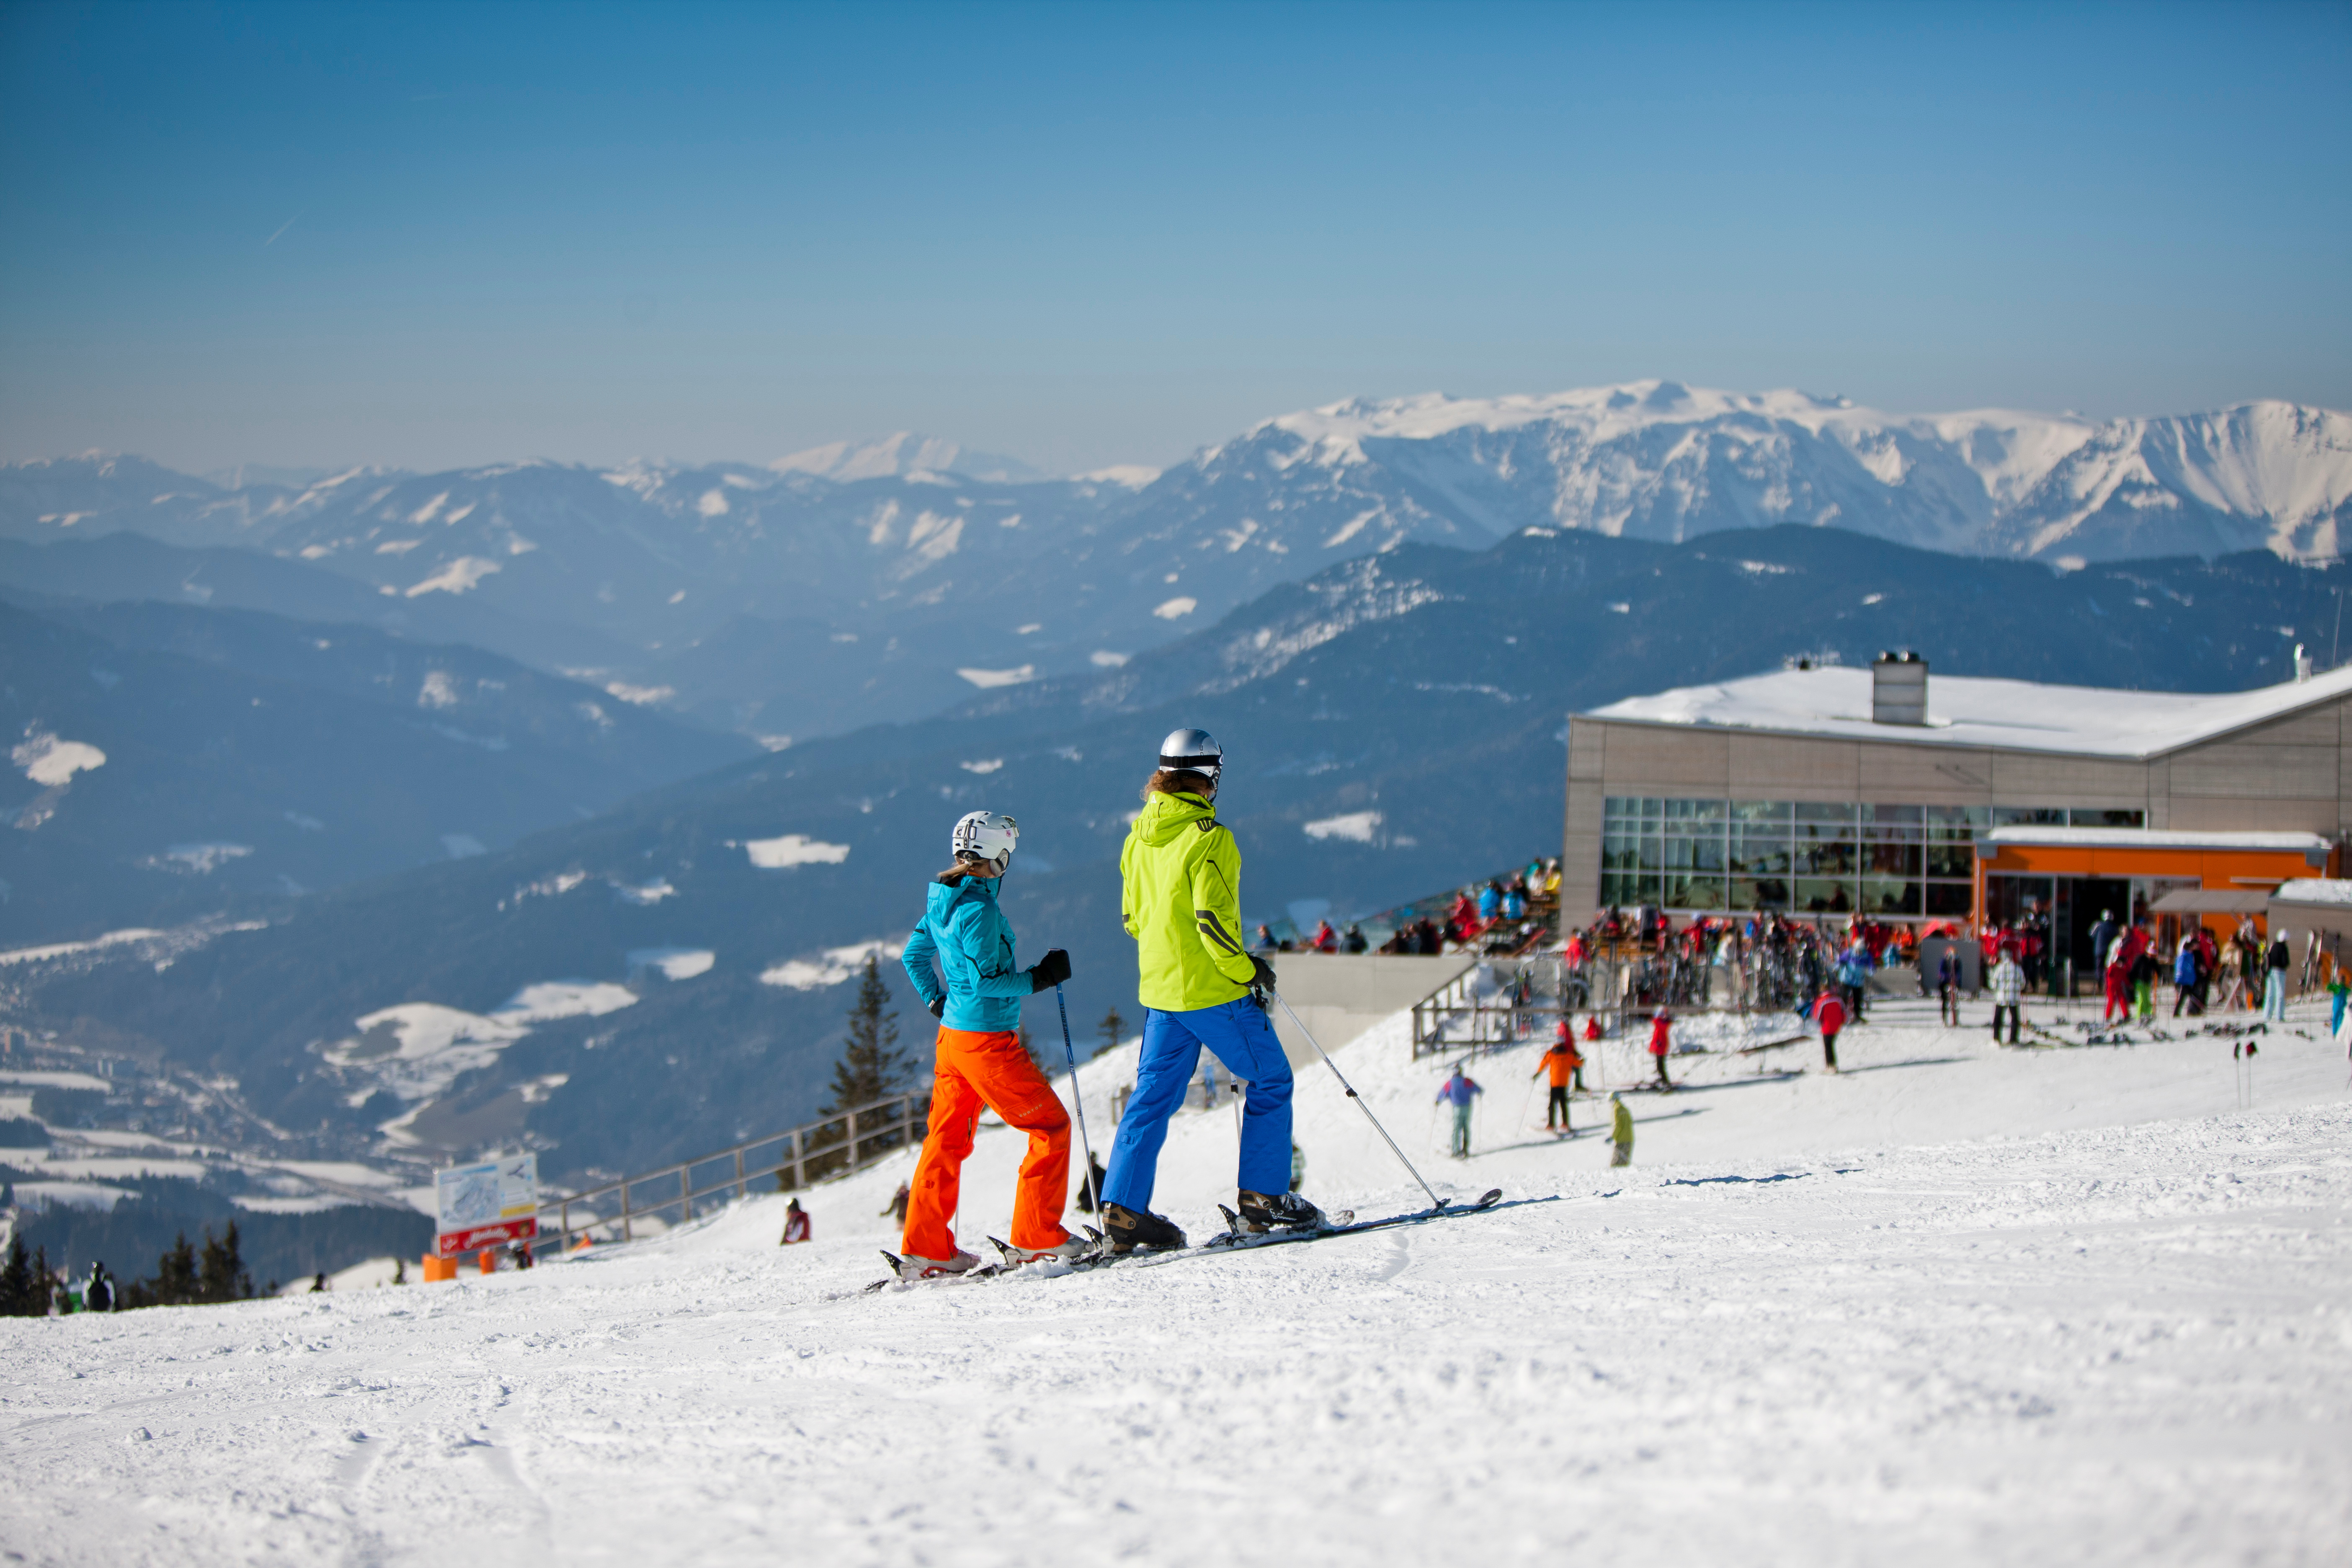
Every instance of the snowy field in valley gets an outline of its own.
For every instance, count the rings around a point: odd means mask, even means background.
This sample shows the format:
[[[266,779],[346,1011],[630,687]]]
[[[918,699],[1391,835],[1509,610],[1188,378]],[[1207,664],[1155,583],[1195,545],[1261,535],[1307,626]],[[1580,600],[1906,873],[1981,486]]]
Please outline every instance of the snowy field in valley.
[[[895,1563],[2342,1563],[2352,1537],[2352,1113],[2344,1054],[2314,1023],[2264,1042],[2252,1110],[2241,1110],[2229,1044],[2204,1037],[2117,1047],[1996,1051],[1980,1026],[1944,1031],[1926,1004],[1894,1004],[1842,1042],[1844,1076],[1818,1074],[1819,1047],[1675,1058],[1684,1091],[1631,1097],[1640,1124],[1634,1167],[1608,1169],[1604,1101],[1579,1101],[1580,1138],[1546,1136],[1531,1047],[1482,1058],[1477,1154],[1451,1162],[1431,1100],[1445,1062],[1411,1059],[1402,1019],[1342,1051],[1341,1064],[1442,1192],[1503,1187],[1511,1204],[1487,1215],[1247,1255],[867,1295],[905,1158],[807,1194],[817,1240],[779,1249],[782,1198],[761,1195],[666,1235],[514,1276],[56,1321],[0,1321],[0,1545],[12,1560],[64,1563],[548,1562]],[[1301,1069],[1298,1100],[1310,1196],[1371,1215],[1411,1207],[1419,1196],[1323,1068]],[[1200,1237],[1229,1195],[1235,1122],[1225,1107],[1183,1114],[1171,1136],[1157,1205]],[[1021,1141],[992,1130],[968,1167],[961,1237],[1003,1234]],[[1132,1047],[1085,1071],[1097,1140]],[[1647,1065],[1617,1043],[1602,1065],[1622,1082]]]

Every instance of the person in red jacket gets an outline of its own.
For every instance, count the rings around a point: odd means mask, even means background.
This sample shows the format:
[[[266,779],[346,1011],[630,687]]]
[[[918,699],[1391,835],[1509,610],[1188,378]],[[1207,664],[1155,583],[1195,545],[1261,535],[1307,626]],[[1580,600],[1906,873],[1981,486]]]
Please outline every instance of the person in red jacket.
[[[1662,1007],[1654,1016],[1648,1048],[1654,1060],[1658,1087],[1665,1091],[1675,1088],[1667,1073],[1666,1059],[1671,1048],[1671,1014]]]
[[[809,1215],[800,1206],[797,1196],[788,1200],[784,1226],[780,1245],[790,1245],[810,1241],[812,1237]]]
[[[1836,1038],[1847,1022],[1846,1009],[1833,987],[1825,987],[1816,1004],[1813,1013],[1813,1021],[1822,1034],[1826,1070],[1833,1074],[1839,1070],[1835,1052]]]

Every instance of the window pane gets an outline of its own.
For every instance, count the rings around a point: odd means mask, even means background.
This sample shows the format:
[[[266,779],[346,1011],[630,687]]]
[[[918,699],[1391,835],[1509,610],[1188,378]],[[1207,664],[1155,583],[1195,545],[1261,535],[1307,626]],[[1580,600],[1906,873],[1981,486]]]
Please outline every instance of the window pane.
[[[1773,910],[1788,909],[1789,885],[1784,879],[1774,877],[1761,878],[1734,878],[1729,884],[1732,907],[1744,910]]]
[[[2035,807],[1993,806],[1990,813],[1992,826],[2064,826],[2067,820],[2064,808]]]
[[[1632,868],[1635,860],[1638,840],[1633,837],[1622,835],[1612,835],[1604,838],[1602,862],[1603,871],[1615,871]]]
[[[1792,810],[1791,802],[1744,801],[1732,803],[1732,816],[1736,821],[1763,823],[1790,821]]]
[[[1646,818],[1657,818],[1663,816],[1664,802],[1661,797],[1643,797],[1641,804],[1643,816]]]
[[[1689,871],[1694,865],[1693,855],[1694,840],[1677,836],[1666,837],[1663,842],[1664,868],[1670,871]]]
[[[1654,904],[1659,901],[1661,895],[1661,878],[1654,873],[1647,873],[1640,876],[1636,880],[1636,899],[1638,902]]]
[[[1843,843],[1804,843],[1798,846],[1796,856],[1796,870],[1801,877],[1849,877],[1857,869],[1855,846]]]
[[[1660,867],[1663,841],[1657,837],[1644,837],[1637,841],[1637,867],[1643,871],[1656,871]]]
[[[1972,889],[1969,883],[1928,882],[1926,886],[1926,913],[1930,916],[1967,916],[1971,912]]]
[[[1691,864],[1694,868],[1705,872],[1720,873],[1727,868],[1727,858],[1725,842],[1718,837],[1694,840]]]
[[[2094,808],[2074,808],[2069,814],[2069,826],[2100,827],[2139,828],[2144,826],[2145,813],[2143,809]]]
[[[1639,816],[1638,801],[1630,797],[1609,796],[1604,799],[1604,816],[1610,818]]]
[[[1809,823],[1851,825],[1856,820],[1857,807],[1852,803],[1834,802],[1831,803],[1801,802],[1793,805],[1794,820],[1801,825]]]
[[[1924,822],[1924,808],[1917,805],[1882,805],[1863,807],[1864,821],[1881,826],[1917,826]]]
[[[1854,895],[1851,884],[1845,881],[1817,879],[1800,879],[1795,883],[1794,908],[1800,911],[1842,913],[1853,911]]]
[[[1873,843],[1863,846],[1864,869],[1870,875],[1914,880],[1921,875],[1921,847],[1915,844]]]
[[[1791,870],[1791,845],[1784,835],[1750,828],[1741,832],[1733,844],[1734,869],[1753,876],[1784,877]]]
[[[1681,910],[1709,910],[1724,908],[1724,884],[1719,879],[1670,876],[1666,879],[1664,902],[1669,907]]]
[[[1713,823],[1721,821],[1726,814],[1724,802],[1713,799],[1675,798],[1665,801],[1665,815],[1669,821],[1682,821]]]
[[[1926,807],[1926,820],[1931,826],[1968,828],[1979,828],[1989,826],[1990,808],[1982,806],[1937,806]]]
[[[1968,844],[1930,843],[1926,847],[1926,873],[1931,877],[1972,877],[1975,856],[1973,847]]]
[[[1895,915],[1916,915],[1920,912],[1922,883],[1890,877],[1864,876],[1860,885],[1862,909],[1868,912]]]

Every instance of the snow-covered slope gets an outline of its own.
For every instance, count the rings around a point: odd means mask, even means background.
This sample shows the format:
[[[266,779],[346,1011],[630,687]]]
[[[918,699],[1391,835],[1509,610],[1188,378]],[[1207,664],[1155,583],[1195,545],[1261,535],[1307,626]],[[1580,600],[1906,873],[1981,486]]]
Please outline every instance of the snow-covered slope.
[[[1438,1063],[1412,1064],[1390,1026],[1340,1053],[1359,1089],[1448,1188],[1505,1187],[1513,1205],[1463,1220],[1237,1258],[866,1295],[896,1166],[815,1190],[814,1245],[777,1248],[782,1199],[760,1196],[681,1231],[516,1276],[58,1321],[0,1321],[0,1547],[37,1563],[412,1562],[467,1549],[556,1561],[1376,1563],[2322,1563],[2344,1539],[2352,1187],[2339,1050],[2310,1034],[2271,1037],[2252,1111],[2237,1110],[2226,1042],[2005,1054],[1900,1003],[1842,1041],[1845,1077],[1757,1075],[1748,1058],[1679,1058],[1691,1087],[1671,1100],[1639,1095],[1636,1165],[1613,1172],[1592,1137],[1557,1144],[1531,1124],[1528,1047],[1472,1065],[1487,1088],[1477,1155],[1455,1165],[1425,1152]],[[1318,1067],[1300,1078],[1300,1129],[1314,1196],[1381,1211],[1409,1201],[1392,1160]],[[1231,1179],[1232,1121],[1223,1107],[1180,1117],[1163,1161],[1160,1204],[1197,1231]],[[992,1129],[965,1170],[964,1236],[1002,1226],[1020,1140]],[[1107,1057],[1084,1075],[1096,1130],[1124,1057]]]
[[[2272,401],[2179,417],[2106,423],[2000,410],[1901,416],[1790,390],[1747,395],[1650,381],[1536,396],[1358,400],[1275,418],[1194,460],[1204,475],[1273,469],[1290,505],[1322,496],[1379,496],[1384,505],[1365,527],[1424,509],[1493,532],[1539,524],[1675,541],[1721,530],[1789,521],[1830,525],[1948,552],[2100,559],[2266,548],[2294,557],[2334,557],[2352,487],[2352,416]]]

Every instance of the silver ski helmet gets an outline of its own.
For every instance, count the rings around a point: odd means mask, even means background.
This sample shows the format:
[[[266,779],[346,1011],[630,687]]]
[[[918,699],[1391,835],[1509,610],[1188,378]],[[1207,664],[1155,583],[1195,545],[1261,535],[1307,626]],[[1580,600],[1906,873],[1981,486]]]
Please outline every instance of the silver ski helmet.
[[[1219,781],[1222,766],[1222,750],[1217,742],[1205,731],[1192,728],[1181,728],[1171,732],[1160,744],[1158,763],[1162,771],[1183,771],[1200,773],[1213,783]]]
[[[1006,868],[1018,840],[1017,821],[1009,815],[982,811],[971,812],[959,820],[952,832],[952,848],[957,859],[992,862],[1000,873]]]

